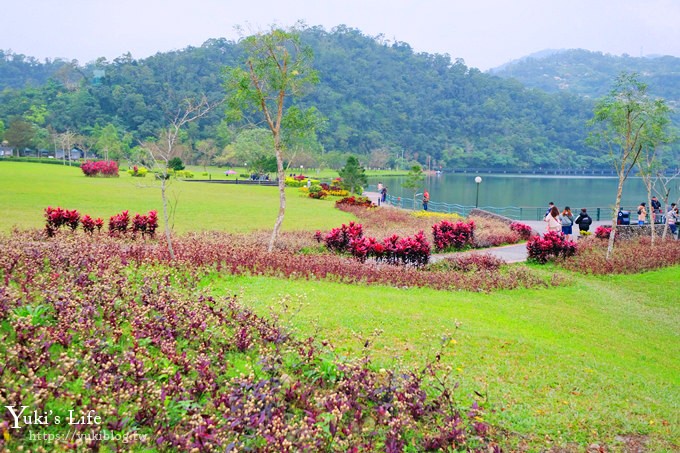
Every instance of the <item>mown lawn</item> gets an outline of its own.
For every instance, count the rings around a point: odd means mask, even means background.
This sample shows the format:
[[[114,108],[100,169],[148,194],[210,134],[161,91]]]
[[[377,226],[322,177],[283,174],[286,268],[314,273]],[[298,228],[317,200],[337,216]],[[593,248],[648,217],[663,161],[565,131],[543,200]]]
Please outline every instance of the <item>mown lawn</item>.
[[[680,436],[680,311],[677,298],[667,291],[680,273],[680,267],[637,275],[600,278],[571,275],[573,285],[547,290],[517,290],[488,294],[348,285],[319,281],[294,281],[257,277],[216,276],[210,283],[218,294],[240,294],[260,312],[265,313],[285,295],[291,296],[290,305],[301,309],[292,319],[294,326],[304,334],[318,333],[336,344],[339,354],[359,354],[365,341],[377,328],[383,331],[372,347],[371,354],[385,363],[422,363],[433,354],[443,335],[454,332],[456,343],[449,346],[447,359],[460,377],[461,387],[459,392],[461,404],[468,403],[474,391],[484,395],[493,411],[488,414],[488,420],[508,431],[513,446],[528,445],[531,450],[598,443],[620,448],[629,436],[642,436],[651,452],[667,450]]]
[[[134,178],[122,171],[120,178],[86,178],[80,169],[75,167],[18,162],[0,162],[0,209],[4,214],[0,219],[0,231],[9,232],[14,225],[23,228],[40,228],[44,226],[43,210],[48,206],[76,209],[93,217],[102,217],[106,222],[111,215],[127,209],[132,214],[156,209],[162,219],[162,206],[160,190],[157,183],[151,177]],[[176,209],[173,219],[175,233],[192,231],[213,230],[233,232],[272,229],[278,213],[278,191],[276,187],[243,186],[177,181],[172,181],[168,189],[168,200]],[[284,230],[307,230],[326,229],[351,220],[352,216],[333,208],[334,200],[317,200],[301,197],[296,189],[288,189],[286,218],[283,226]]]

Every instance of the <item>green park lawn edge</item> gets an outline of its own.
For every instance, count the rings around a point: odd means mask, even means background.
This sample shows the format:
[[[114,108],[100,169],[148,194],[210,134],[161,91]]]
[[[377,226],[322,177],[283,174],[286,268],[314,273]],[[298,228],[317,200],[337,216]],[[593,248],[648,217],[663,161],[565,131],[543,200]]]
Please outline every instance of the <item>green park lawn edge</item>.
[[[433,354],[444,335],[454,334],[445,359],[460,377],[459,401],[463,407],[470,402],[475,392],[485,396],[489,410],[485,419],[506,431],[509,446],[529,445],[531,450],[578,444],[581,448],[596,443],[622,448],[623,438],[642,436],[651,452],[664,450],[680,437],[680,341],[678,300],[662,290],[680,273],[680,265],[638,275],[605,277],[583,276],[556,269],[550,270],[569,275],[572,285],[549,289],[501,291],[489,294],[442,291],[419,288],[408,289],[247,276],[214,275],[204,282],[218,295],[236,294],[263,315],[285,298],[296,313],[290,321],[301,335],[315,334],[334,343],[339,355],[361,355],[364,341],[376,330],[383,331],[371,346],[370,354],[385,366],[394,364],[421,365]]]

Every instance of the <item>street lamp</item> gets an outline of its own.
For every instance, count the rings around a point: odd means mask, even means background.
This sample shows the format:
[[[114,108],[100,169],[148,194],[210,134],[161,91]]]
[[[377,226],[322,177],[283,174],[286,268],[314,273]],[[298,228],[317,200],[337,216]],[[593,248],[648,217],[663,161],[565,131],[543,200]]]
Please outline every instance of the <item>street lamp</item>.
[[[476,201],[475,205],[476,209],[478,207],[479,193],[479,188],[482,181],[482,179],[480,176],[476,176],[474,180],[477,186],[476,195]]]

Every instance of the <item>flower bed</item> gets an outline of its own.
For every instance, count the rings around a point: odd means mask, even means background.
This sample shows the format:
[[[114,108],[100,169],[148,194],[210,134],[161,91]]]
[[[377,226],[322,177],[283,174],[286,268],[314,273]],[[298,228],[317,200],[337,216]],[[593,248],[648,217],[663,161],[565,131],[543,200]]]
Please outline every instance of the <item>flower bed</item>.
[[[231,297],[217,299],[198,289],[208,268],[196,266],[197,260],[212,261],[221,256],[208,253],[220,249],[210,242],[195,247],[208,237],[179,238],[176,245],[179,260],[168,266],[167,251],[149,242],[134,243],[106,236],[95,242],[83,234],[63,235],[45,241],[37,234],[24,232],[15,237],[0,236],[0,318],[1,384],[4,405],[25,406],[53,420],[58,416],[64,423],[47,426],[22,424],[15,430],[6,418],[0,425],[0,449],[44,451],[42,434],[59,435],[64,441],[49,445],[68,451],[230,451],[345,451],[360,444],[367,451],[435,450],[442,448],[488,451],[495,446],[481,409],[475,401],[465,404],[454,393],[453,373],[439,362],[443,349],[420,370],[377,368],[366,355],[356,359],[337,358],[324,341],[309,336],[299,340],[278,322],[260,317]],[[74,428],[66,423],[69,412],[96,415],[98,422]]]
[[[119,168],[115,161],[88,161],[81,164],[81,169],[85,175],[89,177],[101,176],[110,177],[118,177]]]

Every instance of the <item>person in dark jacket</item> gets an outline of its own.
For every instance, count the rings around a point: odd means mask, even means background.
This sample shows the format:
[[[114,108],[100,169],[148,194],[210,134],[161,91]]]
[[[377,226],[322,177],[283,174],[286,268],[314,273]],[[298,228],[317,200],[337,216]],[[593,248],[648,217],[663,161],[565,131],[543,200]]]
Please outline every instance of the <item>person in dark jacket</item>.
[[[574,221],[575,224],[579,225],[579,231],[581,232],[585,231],[589,231],[589,228],[592,223],[592,219],[587,213],[587,208],[582,208],[580,213]]]

